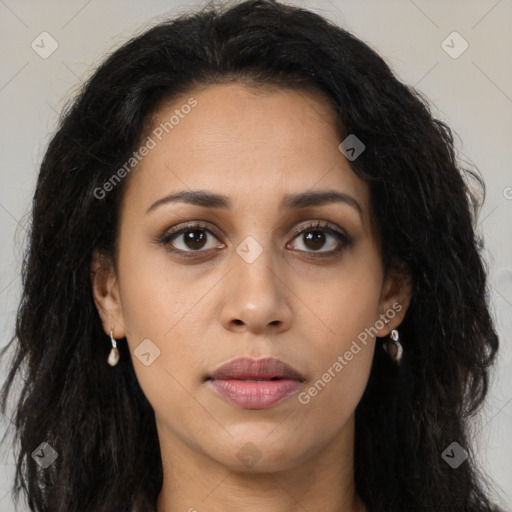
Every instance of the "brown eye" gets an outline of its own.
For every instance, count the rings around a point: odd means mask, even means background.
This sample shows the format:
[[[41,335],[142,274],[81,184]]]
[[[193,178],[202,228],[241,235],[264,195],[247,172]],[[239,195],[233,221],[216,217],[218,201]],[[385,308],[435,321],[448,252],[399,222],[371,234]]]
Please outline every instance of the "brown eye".
[[[335,253],[352,243],[351,239],[342,232],[332,228],[328,224],[316,223],[303,229],[295,235],[294,239],[300,242],[299,247],[295,247],[296,250],[307,252],[318,252],[322,254]],[[320,250],[327,246],[327,250]]]
[[[209,239],[213,238],[217,238],[210,229],[203,225],[199,224],[193,224],[168,232],[160,241],[161,244],[167,247],[170,251],[175,252],[189,253],[196,252],[203,252],[208,249],[218,247],[218,244],[211,243]],[[210,247],[208,247],[208,243],[210,243]]]
[[[189,248],[193,250],[198,250],[203,248],[207,240],[207,236],[204,231],[200,230],[187,231],[188,230],[182,233],[183,237],[183,243]]]
[[[305,246],[309,248],[314,250],[318,250],[322,248],[325,243],[327,238],[326,234],[320,231],[309,231],[303,239],[305,242]]]
[[[225,247],[207,225],[195,223],[180,227],[175,227],[158,240],[167,250],[185,256],[192,256],[196,253],[200,254],[212,249]],[[352,240],[343,232],[325,223],[316,222],[296,233],[293,239],[299,242],[299,247],[290,247],[300,252],[309,253],[318,257],[327,257],[332,256],[352,244]]]

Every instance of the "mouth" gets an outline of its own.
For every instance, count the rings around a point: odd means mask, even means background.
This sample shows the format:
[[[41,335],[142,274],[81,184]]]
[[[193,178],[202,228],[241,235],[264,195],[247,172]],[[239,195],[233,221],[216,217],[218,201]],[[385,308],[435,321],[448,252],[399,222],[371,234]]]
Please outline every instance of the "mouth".
[[[246,357],[241,357],[230,361],[220,366],[207,376],[207,380],[234,379],[239,380],[254,381],[288,379],[303,381],[305,380],[303,376],[300,372],[281,360],[274,358],[270,358],[254,359]]]
[[[205,379],[210,389],[218,394],[229,403],[245,409],[263,409],[271,407],[283,401],[296,391],[305,382],[305,378],[296,370],[278,359],[268,358],[256,360],[249,358],[238,358],[221,366]]]

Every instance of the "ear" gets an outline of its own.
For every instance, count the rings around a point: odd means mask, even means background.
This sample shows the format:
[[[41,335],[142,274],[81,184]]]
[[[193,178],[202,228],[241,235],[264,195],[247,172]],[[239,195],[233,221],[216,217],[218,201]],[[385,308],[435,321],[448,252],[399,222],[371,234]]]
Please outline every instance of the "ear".
[[[94,301],[102,322],[105,333],[109,336],[112,328],[114,338],[120,339],[126,336],[124,325],[123,315],[117,278],[114,267],[111,261],[97,251],[94,251],[91,266],[91,282]]]
[[[392,329],[396,329],[402,322],[410,304],[412,291],[412,280],[409,273],[403,269],[389,269],[383,283],[381,295],[381,312],[380,319],[384,321],[384,327],[378,330],[378,337],[383,337],[388,336]]]

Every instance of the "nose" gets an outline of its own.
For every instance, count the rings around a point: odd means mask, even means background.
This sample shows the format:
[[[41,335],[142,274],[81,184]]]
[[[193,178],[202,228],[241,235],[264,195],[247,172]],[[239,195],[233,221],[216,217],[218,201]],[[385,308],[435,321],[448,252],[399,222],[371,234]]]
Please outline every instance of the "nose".
[[[225,329],[235,332],[249,332],[260,335],[269,335],[288,330],[291,326],[292,316],[290,301],[293,295],[289,283],[289,273],[286,269],[286,265],[275,265],[270,250],[264,249],[256,259],[245,258],[237,253],[233,255],[232,262],[234,266],[226,277],[224,299],[221,315],[221,321]]]

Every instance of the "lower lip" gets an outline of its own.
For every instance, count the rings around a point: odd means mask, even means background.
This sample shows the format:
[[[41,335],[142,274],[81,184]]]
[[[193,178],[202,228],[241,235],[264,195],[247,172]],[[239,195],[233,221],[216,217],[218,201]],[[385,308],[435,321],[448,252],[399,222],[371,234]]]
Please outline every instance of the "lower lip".
[[[246,409],[262,409],[270,407],[276,404],[296,391],[302,384],[300,381],[291,379],[282,379],[271,381],[248,381],[232,379],[209,380],[209,384],[214,390],[231,403]]]

